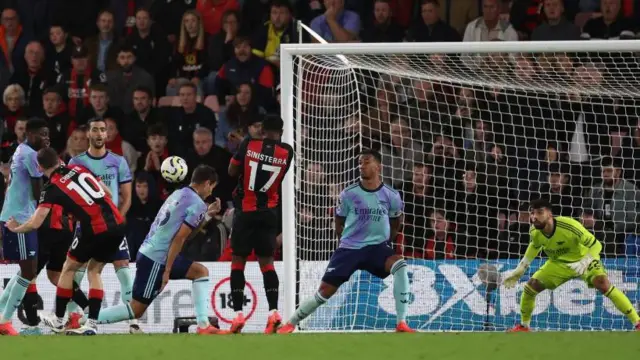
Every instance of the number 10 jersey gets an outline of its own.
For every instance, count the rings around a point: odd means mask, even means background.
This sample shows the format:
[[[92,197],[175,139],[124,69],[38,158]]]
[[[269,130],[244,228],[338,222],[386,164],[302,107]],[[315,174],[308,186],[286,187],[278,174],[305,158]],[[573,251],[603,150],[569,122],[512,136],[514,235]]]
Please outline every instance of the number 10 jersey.
[[[80,222],[83,237],[97,235],[117,229],[124,221],[116,206],[101,186],[95,176],[87,169],[78,165],[60,166],[52,173],[50,180],[45,186],[41,194],[39,207],[51,208],[55,205],[61,205],[65,212],[72,214],[76,220]]]

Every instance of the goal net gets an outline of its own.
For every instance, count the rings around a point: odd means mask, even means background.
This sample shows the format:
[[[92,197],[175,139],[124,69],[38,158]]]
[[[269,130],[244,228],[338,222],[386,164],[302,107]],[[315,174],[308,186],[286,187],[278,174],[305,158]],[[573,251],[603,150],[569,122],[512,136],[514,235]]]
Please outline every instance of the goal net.
[[[408,259],[412,294],[408,312],[409,326],[428,331],[463,331],[504,330],[519,321],[519,301],[525,281],[545,262],[544,256],[536,260],[515,290],[499,287],[500,276],[514,269],[527,246],[530,227],[527,202],[543,196],[552,202],[555,214],[580,219],[603,243],[603,262],[614,285],[625,292],[637,308],[640,304],[637,223],[640,212],[640,194],[635,187],[640,150],[637,108],[640,89],[637,43],[610,41],[540,43],[374,44],[332,44],[283,46],[282,101],[287,137],[294,144],[296,162],[285,198],[285,253],[295,257],[295,261],[285,261],[286,289],[295,289],[295,299],[289,294],[285,311],[290,314],[298,303],[315,294],[330,257],[339,243],[334,231],[334,210],[341,190],[359,180],[358,153],[364,147],[376,149],[382,154],[383,181],[401,192],[405,204],[403,234],[392,241],[394,248]],[[396,325],[392,277],[380,280],[365,272],[357,272],[328,303],[299,325],[303,331],[392,330]],[[538,295],[532,325],[535,329],[560,330],[621,330],[631,328],[625,317],[617,312],[612,302],[577,278]]]

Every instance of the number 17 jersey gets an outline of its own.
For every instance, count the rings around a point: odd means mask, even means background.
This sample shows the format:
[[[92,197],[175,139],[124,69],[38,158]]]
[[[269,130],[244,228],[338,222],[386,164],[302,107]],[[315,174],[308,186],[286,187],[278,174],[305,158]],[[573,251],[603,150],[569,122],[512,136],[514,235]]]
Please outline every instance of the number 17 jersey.
[[[235,208],[240,209],[244,212],[272,209],[279,205],[280,197],[280,185],[293,160],[294,152],[290,145],[277,140],[265,139],[255,139],[247,137],[241,144],[235,155],[231,158],[231,163],[241,167],[238,185],[234,193]]]
[[[53,172],[49,181],[45,186],[41,194],[39,207],[52,208],[56,205],[61,206],[65,212],[70,213],[79,221],[82,229],[82,236],[92,236],[115,230],[125,222],[113,201],[108,197],[96,178],[90,171],[79,165],[60,166]]]

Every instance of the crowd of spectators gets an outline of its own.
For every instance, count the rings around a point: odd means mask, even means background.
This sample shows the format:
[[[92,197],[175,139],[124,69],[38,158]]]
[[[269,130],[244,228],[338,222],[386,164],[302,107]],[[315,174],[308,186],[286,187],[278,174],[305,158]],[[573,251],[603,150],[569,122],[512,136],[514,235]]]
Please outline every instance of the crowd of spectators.
[[[279,44],[319,41],[297,30],[296,19],[304,22],[327,42],[431,42],[558,40],[635,38],[640,26],[640,7],[632,0],[151,0],[0,0],[0,89],[3,93],[0,157],[5,182],[12,153],[24,137],[26,118],[42,117],[50,124],[51,144],[66,161],[88,149],[86,122],[92,118],[104,118],[108,125],[107,149],[125,157],[134,175],[134,198],[127,216],[128,238],[133,258],[162,202],[174,188],[159,175],[160,162],[169,155],[183,156],[191,169],[202,163],[216,167],[221,181],[213,194],[225,205],[217,223],[213,223],[186,249],[195,260],[225,259],[235,182],[225,174],[229,160],[243,138],[260,132],[260,121],[265,114],[279,114]],[[429,81],[413,76],[401,77],[361,71],[366,86],[361,107],[352,111],[362,114],[359,127],[345,117],[339,131],[317,117],[302,120],[306,150],[319,151],[324,140],[361,130],[362,144],[380,149],[384,160],[384,180],[400,189],[407,205],[404,231],[396,248],[407,255],[422,258],[519,256],[527,239],[526,203],[534,196],[549,196],[561,215],[580,217],[588,228],[601,233],[610,254],[623,254],[625,241],[635,235],[640,196],[634,184],[638,175],[631,170],[640,162],[640,134],[632,99],[556,93],[558,98],[526,89],[511,91]],[[341,186],[357,177],[353,173],[328,169],[336,161],[299,153],[304,189],[298,209],[299,242],[304,258],[326,259],[337,242],[331,228],[332,208]],[[577,61],[575,57],[556,57],[544,63],[531,57],[492,59],[494,68],[502,64],[525,84],[532,71],[552,70],[570,77],[581,73],[598,74],[599,65]],[[335,117],[336,111],[329,109],[324,115]]]

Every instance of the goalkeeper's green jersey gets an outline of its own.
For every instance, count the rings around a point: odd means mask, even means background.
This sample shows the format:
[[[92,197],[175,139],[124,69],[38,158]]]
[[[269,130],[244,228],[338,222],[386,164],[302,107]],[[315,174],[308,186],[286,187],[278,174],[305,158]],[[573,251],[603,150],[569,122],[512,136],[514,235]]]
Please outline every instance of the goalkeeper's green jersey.
[[[554,218],[554,229],[552,235],[548,237],[541,231],[532,226],[530,230],[530,244],[526,255],[531,255],[530,250],[535,250],[535,254],[529,259],[532,260],[542,249],[550,260],[569,263],[578,261],[584,257],[598,242],[596,238],[579,222],[572,218],[559,216]]]

